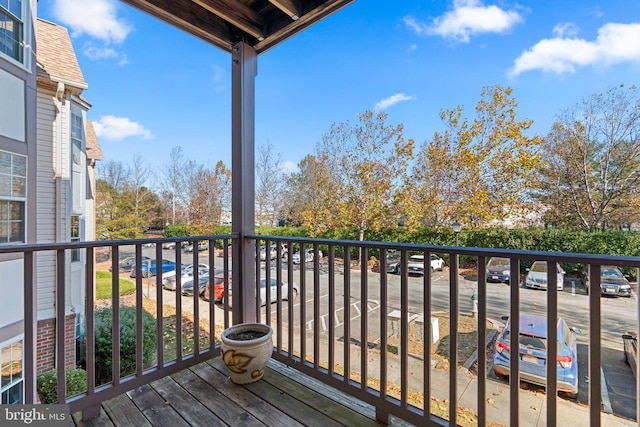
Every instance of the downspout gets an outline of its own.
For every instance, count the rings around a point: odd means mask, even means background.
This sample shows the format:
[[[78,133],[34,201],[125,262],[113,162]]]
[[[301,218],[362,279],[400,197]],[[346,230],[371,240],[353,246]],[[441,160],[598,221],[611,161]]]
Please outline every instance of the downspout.
[[[61,242],[63,237],[63,230],[61,218],[63,213],[62,204],[62,194],[63,174],[62,167],[63,163],[62,144],[62,120],[65,86],[63,82],[59,82],[54,100],[55,106],[57,110],[56,119],[56,129],[54,141],[55,147],[55,169],[54,173],[55,181],[55,204],[55,242]]]

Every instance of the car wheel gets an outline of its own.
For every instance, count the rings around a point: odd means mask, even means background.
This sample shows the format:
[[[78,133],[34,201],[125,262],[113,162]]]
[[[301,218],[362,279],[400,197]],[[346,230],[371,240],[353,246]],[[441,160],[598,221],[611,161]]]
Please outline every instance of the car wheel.
[[[151,276],[151,272],[148,270],[143,273],[143,277],[148,278],[152,277]]]
[[[127,272],[126,271],[124,267],[120,267],[118,271],[119,271],[120,274]]]
[[[494,373],[496,377],[497,378],[503,380],[508,380],[509,377],[510,376],[499,373],[494,369]]]
[[[292,298],[288,298],[288,300],[292,300],[292,301],[297,299],[298,293],[299,292],[295,289],[294,288],[292,292],[293,298],[291,299]]]
[[[576,392],[561,392],[561,394],[565,397],[569,399],[577,399],[578,395],[578,394],[577,390]]]

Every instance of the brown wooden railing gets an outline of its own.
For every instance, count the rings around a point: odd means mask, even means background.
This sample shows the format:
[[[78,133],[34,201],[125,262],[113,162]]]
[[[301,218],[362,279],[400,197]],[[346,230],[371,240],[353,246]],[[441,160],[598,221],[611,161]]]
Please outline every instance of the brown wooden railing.
[[[404,244],[396,243],[345,241],[253,235],[245,237],[255,249],[256,280],[252,284],[259,299],[261,279],[287,285],[265,288],[264,300],[275,303],[256,304],[255,319],[273,326],[275,342],[273,357],[304,373],[373,405],[380,421],[387,422],[394,415],[418,425],[457,425],[459,406],[458,376],[461,315],[474,315],[477,319],[477,397],[473,410],[477,414],[479,426],[487,425],[487,386],[491,363],[486,351],[487,320],[495,320],[495,308],[488,299],[497,285],[487,283],[487,262],[492,257],[510,258],[510,283],[502,288],[510,303],[502,311],[512,319],[512,330],[519,330],[519,313],[527,306],[520,283],[525,266],[535,260],[547,262],[549,271],[544,313],[547,320],[548,354],[557,352],[556,320],[566,307],[560,306],[557,285],[557,264],[588,266],[590,290],[600,289],[600,267],[613,265],[638,273],[640,258]],[[234,235],[188,237],[189,241],[208,241],[209,252],[205,259],[194,247],[193,264],[206,259],[212,270],[223,267],[224,283],[232,282],[231,297],[227,291],[220,303],[214,302],[212,285],[210,301],[203,303],[194,291],[192,311],[184,312],[185,297],[174,298],[176,320],[188,315],[193,327],[193,351],[183,354],[183,321],[175,323],[176,359],[165,360],[162,337],[165,332],[162,314],[167,301],[163,291],[161,274],[151,278],[152,294],[145,295],[145,286],[150,283],[143,277],[141,263],[135,266],[136,352],[135,373],[123,377],[120,373],[120,287],[118,274],[113,275],[111,300],[113,329],[112,380],[106,384],[95,384],[95,275],[96,253],[99,248],[109,248],[112,270],[117,273],[121,247],[133,245],[137,259],[142,259],[144,243],[156,242],[154,257],[159,263],[163,257],[162,243],[177,242],[171,253],[175,258],[180,278],[183,255],[179,244],[184,238],[108,241],[0,247],[0,253],[22,253],[24,260],[25,341],[24,355],[25,403],[36,403],[37,285],[34,261],[37,253],[54,251],[57,266],[64,266],[70,249],[81,249],[86,263],[85,295],[87,392],[66,399],[65,369],[58,369],[58,401],[70,404],[73,412],[83,410],[87,418],[97,413],[100,403],[134,388],[195,365],[220,353],[215,327],[224,328],[230,326],[230,313],[241,303],[237,297],[241,283],[230,281],[230,247],[238,241]],[[591,425],[600,425],[602,380],[601,376],[603,335],[600,292],[591,291],[587,298],[580,284],[574,283],[573,294],[588,307],[588,374],[588,400]],[[442,386],[448,388],[445,414],[435,413],[430,405],[436,381],[431,365],[433,347],[430,338],[435,333],[429,320],[437,311],[446,313],[449,325],[447,382]],[[150,366],[143,365],[142,315],[144,297],[154,300],[156,315],[156,361]],[[56,360],[65,361],[65,328],[66,268],[56,268]],[[518,425],[520,400],[520,359],[512,356],[510,363],[511,378],[508,392],[511,425]],[[545,415],[547,420],[557,420],[557,371],[552,363],[547,370]],[[422,254],[424,276],[417,278],[410,276],[409,259],[411,254]],[[386,256],[393,252],[400,252],[399,274],[390,274]],[[431,272],[432,253],[447,261],[443,272]],[[474,267],[475,277],[466,279],[461,276],[460,260]],[[636,304],[630,330],[637,332],[639,312]],[[519,334],[511,334],[511,348],[519,348]],[[208,346],[200,346],[200,331],[209,335]],[[202,304],[206,304],[209,314],[203,327]],[[409,368],[423,366],[417,378]],[[469,294],[472,290],[477,302],[477,313]],[[295,259],[294,252],[300,252],[300,265]],[[356,259],[377,261],[359,264]],[[304,260],[307,249],[311,260]],[[292,299],[283,298],[285,291]]]

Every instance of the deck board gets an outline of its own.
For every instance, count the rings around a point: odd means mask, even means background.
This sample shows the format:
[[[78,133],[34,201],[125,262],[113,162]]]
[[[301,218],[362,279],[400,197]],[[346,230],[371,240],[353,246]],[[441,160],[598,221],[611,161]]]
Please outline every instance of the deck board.
[[[327,390],[313,386],[313,380],[305,385],[305,374],[287,375],[288,370],[269,366],[264,378],[255,383],[242,386],[234,384],[230,379],[223,362],[217,357],[143,386],[103,403],[100,414],[97,418],[86,422],[81,421],[80,413],[74,414],[73,419],[77,426],[90,427],[97,426],[136,427],[225,426],[262,427],[266,426],[303,427],[377,426],[382,424],[375,421],[370,410],[363,412],[359,407],[354,407],[349,399],[329,398]]]

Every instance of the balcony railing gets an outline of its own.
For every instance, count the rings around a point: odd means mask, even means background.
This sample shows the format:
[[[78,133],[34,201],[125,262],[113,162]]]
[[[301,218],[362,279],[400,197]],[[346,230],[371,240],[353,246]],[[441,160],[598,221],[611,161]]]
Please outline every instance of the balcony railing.
[[[56,353],[59,402],[70,403],[72,412],[83,410],[86,418],[97,413],[100,403],[125,392],[219,355],[219,332],[230,325],[232,312],[239,309],[242,285],[256,293],[255,313],[244,314],[274,328],[274,359],[375,406],[378,420],[387,423],[391,414],[418,425],[457,425],[461,406],[468,405],[482,427],[490,421],[487,406],[490,399],[508,399],[510,425],[518,425],[521,411],[520,358],[510,357],[508,396],[491,396],[487,385],[494,380],[491,355],[486,352],[489,330],[501,327],[502,315],[511,319],[511,330],[521,330],[520,313],[541,314],[546,320],[546,354],[557,354],[559,345],[556,324],[559,317],[584,330],[578,339],[587,372],[581,371],[580,401],[587,405],[592,426],[601,425],[603,378],[601,374],[604,347],[622,347],[621,333],[638,331],[639,308],[635,297],[620,307],[627,312],[625,325],[610,317],[619,309],[608,307],[603,316],[600,288],[602,266],[616,266],[638,277],[640,258],[371,242],[347,241],[250,235],[244,243],[255,247],[255,258],[243,261],[255,264],[256,282],[242,283],[232,280],[230,247],[240,242],[235,235],[194,236],[193,265],[206,261],[212,270],[221,269],[225,291],[221,301],[214,301],[212,286],[209,301],[202,301],[196,291],[192,297],[165,295],[160,274],[144,279],[142,264],[134,266],[136,323],[135,373],[121,376],[120,289],[118,273],[113,275],[111,299],[113,334],[111,382],[96,385],[95,278],[96,257],[106,248],[110,252],[109,264],[116,273],[122,251],[132,251],[138,261],[151,251],[159,266],[162,258],[173,257],[178,267],[176,290],[181,289],[180,276],[185,257],[179,245],[183,238],[88,242],[73,244],[28,245],[0,248],[0,253],[22,253],[24,257],[25,344],[24,351],[25,403],[36,403],[37,296],[36,261],[39,253],[56,253]],[[86,262],[84,285],[87,392],[67,399],[64,364],[67,335],[64,322],[68,288],[66,262],[72,249],[80,249]],[[475,334],[477,389],[475,402],[460,402],[459,376],[460,350],[469,346],[460,321],[476,318]],[[155,307],[156,357],[150,367],[143,363],[143,304],[150,300]],[[551,426],[558,417],[558,372],[555,363],[546,364],[546,395],[544,415]],[[175,321],[175,357],[165,357],[163,311],[169,302],[175,309],[175,320],[188,317],[190,338],[185,338],[183,321]],[[521,286],[527,268],[535,260],[548,264],[547,291],[532,291]],[[510,259],[509,284],[487,283],[487,262],[492,256]],[[558,264],[581,267],[589,276],[571,281],[569,273],[560,276]],[[447,325],[448,341],[440,340],[437,353],[431,338],[441,334],[434,318]],[[432,254],[447,262],[443,271],[432,271]],[[398,274],[391,274],[388,260],[391,253],[398,254]],[[206,241],[210,250],[204,256],[195,249],[198,241]],[[520,335],[511,333],[511,348],[520,348]],[[175,250],[162,249],[165,242],[176,242]],[[449,368],[431,367],[436,359]],[[558,281],[564,278],[564,291],[557,290]],[[142,246],[148,242],[156,243],[153,250]],[[182,351],[188,339],[193,350]],[[585,295],[586,279],[592,291]],[[276,286],[260,286],[275,281]],[[443,404],[435,409],[434,400]],[[208,337],[203,345],[200,336]]]

